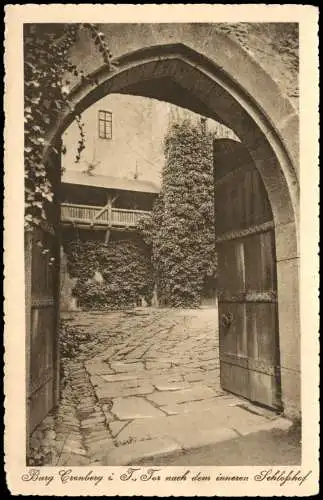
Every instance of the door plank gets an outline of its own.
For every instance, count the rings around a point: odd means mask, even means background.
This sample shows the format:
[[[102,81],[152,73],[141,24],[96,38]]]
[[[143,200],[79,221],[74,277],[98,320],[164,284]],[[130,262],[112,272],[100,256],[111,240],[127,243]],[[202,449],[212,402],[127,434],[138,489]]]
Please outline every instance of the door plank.
[[[247,355],[247,340],[245,304],[219,304],[220,340],[220,373],[221,385],[224,389],[231,390],[246,397],[249,397],[249,391]],[[225,319],[232,317],[232,323],[227,325]]]

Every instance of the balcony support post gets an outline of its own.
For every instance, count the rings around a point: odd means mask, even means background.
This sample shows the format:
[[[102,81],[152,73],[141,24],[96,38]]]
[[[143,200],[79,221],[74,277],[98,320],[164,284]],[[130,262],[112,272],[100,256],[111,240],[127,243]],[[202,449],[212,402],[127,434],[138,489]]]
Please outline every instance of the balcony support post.
[[[108,196],[107,206],[108,214],[108,227],[111,228],[112,226],[112,204],[113,202],[111,196]]]
[[[107,229],[106,233],[105,234],[105,244],[108,244],[110,237],[111,232],[110,229]]]
[[[108,193],[107,201],[108,219],[108,227],[111,228],[113,220],[112,219],[112,208],[114,203],[118,197],[118,195],[115,195],[113,198],[110,193],[109,195]]]

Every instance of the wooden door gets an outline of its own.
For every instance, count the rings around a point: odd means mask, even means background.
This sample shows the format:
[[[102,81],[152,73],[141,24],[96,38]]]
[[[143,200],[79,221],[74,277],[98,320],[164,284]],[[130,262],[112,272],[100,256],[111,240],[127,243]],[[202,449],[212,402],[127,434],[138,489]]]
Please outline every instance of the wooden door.
[[[57,323],[58,317],[57,278],[57,242],[54,234],[48,230],[36,229],[26,237],[26,255],[30,265],[29,280],[29,312],[28,345],[28,377],[27,382],[28,434],[30,434],[56,404],[58,392],[58,327]]]
[[[59,272],[60,246],[59,225],[60,211],[56,198],[59,191],[60,179],[59,160],[53,155],[56,168],[52,169],[51,176],[48,174],[54,190],[55,196],[54,202],[45,207],[48,220],[32,230],[25,233],[25,290],[26,324],[26,417],[27,451],[29,446],[29,438],[31,433],[56,404],[59,396],[59,351],[58,344],[59,298]]]
[[[220,375],[222,388],[255,402],[274,408],[280,408],[280,380],[278,330],[275,242],[273,217],[267,194],[260,176],[249,154],[242,144],[228,139],[214,141],[214,151],[217,248],[218,254],[218,294],[220,349]]]

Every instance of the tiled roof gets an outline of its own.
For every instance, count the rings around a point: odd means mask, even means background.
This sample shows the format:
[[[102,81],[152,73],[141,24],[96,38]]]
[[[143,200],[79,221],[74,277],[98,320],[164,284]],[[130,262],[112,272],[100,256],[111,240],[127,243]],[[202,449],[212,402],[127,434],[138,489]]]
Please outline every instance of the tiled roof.
[[[159,193],[160,189],[157,185],[149,181],[135,180],[102,175],[89,175],[77,171],[67,170],[63,173],[62,180],[62,184],[72,184],[77,185],[99,187],[109,189],[153,193]]]

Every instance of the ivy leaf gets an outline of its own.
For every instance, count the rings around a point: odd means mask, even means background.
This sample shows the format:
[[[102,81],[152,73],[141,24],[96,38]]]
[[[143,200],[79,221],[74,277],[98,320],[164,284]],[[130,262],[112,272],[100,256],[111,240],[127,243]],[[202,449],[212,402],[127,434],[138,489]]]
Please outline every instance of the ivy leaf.
[[[53,193],[49,193],[51,192],[47,193],[42,193],[43,198],[50,202],[53,201]]]

